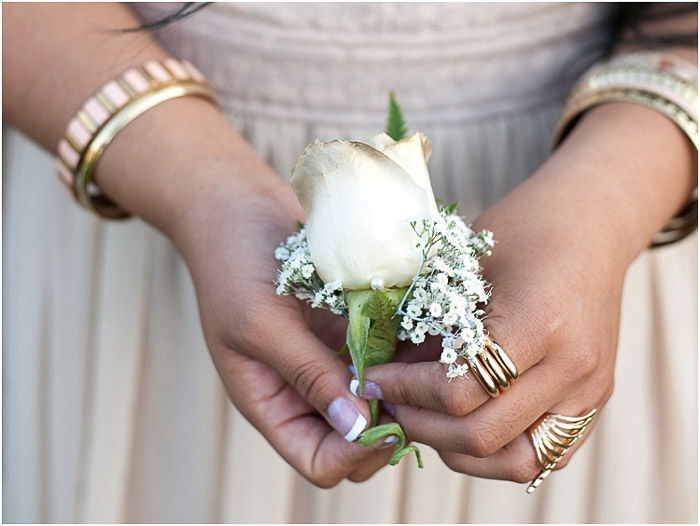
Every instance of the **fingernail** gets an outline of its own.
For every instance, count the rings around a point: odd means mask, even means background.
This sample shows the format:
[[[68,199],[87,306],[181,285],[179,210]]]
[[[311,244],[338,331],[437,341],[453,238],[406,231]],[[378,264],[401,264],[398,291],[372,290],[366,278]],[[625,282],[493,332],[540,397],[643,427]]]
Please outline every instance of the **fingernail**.
[[[353,364],[350,364],[349,363],[348,368],[353,375],[356,375],[357,373],[356,369]]]
[[[371,443],[369,447],[376,449],[385,449],[392,446],[399,438],[395,435],[390,435],[383,438],[380,438]]]
[[[332,401],[327,410],[329,421],[332,427],[342,435],[344,439],[350,442],[354,441],[364,429],[367,423],[367,420],[351,401],[343,397],[338,397]]]
[[[382,449],[390,447],[398,440],[398,436],[396,435],[390,435],[386,437],[385,437],[383,441],[382,445],[380,445],[378,449]]]
[[[391,403],[383,400],[382,404],[385,410],[391,415],[395,417],[396,415],[396,410],[395,406]]]
[[[374,382],[368,381],[364,381],[364,391],[361,395],[359,392],[359,381],[355,378],[353,378],[350,383],[349,389],[354,395],[365,399],[372,400],[379,400],[383,398],[382,392],[380,386]]]

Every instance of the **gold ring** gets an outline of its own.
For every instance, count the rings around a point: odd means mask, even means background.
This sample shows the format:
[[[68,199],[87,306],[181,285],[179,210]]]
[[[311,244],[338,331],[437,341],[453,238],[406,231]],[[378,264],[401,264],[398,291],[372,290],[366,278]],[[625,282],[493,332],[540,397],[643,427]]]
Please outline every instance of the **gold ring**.
[[[471,372],[477,379],[489,396],[493,397],[497,397],[502,390],[508,389],[513,382],[518,378],[519,374],[516,366],[501,347],[488,337],[486,337],[486,341],[482,349],[475,356],[468,358],[468,362]]]
[[[497,397],[500,393],[498,386],[486,368],[481,361],[475,358],[468,358],[468,362],[471,372],[477,379],[486,392],[492,397]]]
[[[579,417],[571,417],[547,413],[539,420],[531,434],[532,441],[538,462],[542,470],[530,483],[527,488],[527,493],[532,493],[550,474],[572,446],[581,438],[597,413],[595,408],[588,413]]]

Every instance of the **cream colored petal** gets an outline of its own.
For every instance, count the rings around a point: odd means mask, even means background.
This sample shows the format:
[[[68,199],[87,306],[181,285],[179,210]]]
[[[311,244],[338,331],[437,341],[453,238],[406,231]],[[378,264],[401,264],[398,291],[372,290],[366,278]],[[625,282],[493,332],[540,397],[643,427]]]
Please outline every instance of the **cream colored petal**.
[[[334,141],[330,143],[309,145],[295,167],[291,182],[307,214],[306,228],[312,259],[323,281],[341,280],[346,289],[368,288],[370,280],[376,276],[382,277],[388,287],[407,285],[419,267],[422,253],[415,246],[417,239],[409,221],[434,217],[436,208],[431,189],[416,185],[401,167],[372,146],[358,142]]]
[[[382,152],[389,157],[402,167],[414,180],[418,184],[424,187],[430,187],[430,180],[427,163],[429,157],[431,152],[431,144],[428,138],[420,132],[416,132],[413,136],[405,138],[385,148]]]
[[[373,136],[362,142],[371,146],[378,150],[383,152],[387,148],[397,143],[396,141],[387,134],[383,132]]]

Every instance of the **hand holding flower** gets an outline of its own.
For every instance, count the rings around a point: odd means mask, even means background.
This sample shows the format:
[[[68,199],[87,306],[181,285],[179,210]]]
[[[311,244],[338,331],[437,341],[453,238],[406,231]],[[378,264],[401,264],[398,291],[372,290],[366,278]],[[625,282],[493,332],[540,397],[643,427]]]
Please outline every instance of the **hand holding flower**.
[[[670,121],[643,107],[626,104],[608,104],[588,113],[563,146],[531,177],[475,221],[494,230],[499,242],[490,258],[484,259],[484,276],[495,285],[484,320],[490,334],[506,349],[522,374],[519,381],[499,397],[491,400],[471,375],[459,381],[440,382],[445,367],[433,362],[416,362],[414,349],[399,349],[396,358],[405,362],[382,365],[366,370],[366,379],[380,386],[383,398],[396,406],[396,418],[413,440],[433,446],[452,469],[473,475],[527,482],[540,471],[527,430],[545,412],[579,416],[593,408],[602,409],[612,392],[622,286],[628,265],[681,205],[692,181],[692,147]],[[438,344],[432,341],[420,352],[435,357],[440,353]],[[563,468],[585,439],[577,442],[556,468]],[[635,157],[619,156],[619,150],[634,153]],[[666,137],[665,149],[653,146]]]

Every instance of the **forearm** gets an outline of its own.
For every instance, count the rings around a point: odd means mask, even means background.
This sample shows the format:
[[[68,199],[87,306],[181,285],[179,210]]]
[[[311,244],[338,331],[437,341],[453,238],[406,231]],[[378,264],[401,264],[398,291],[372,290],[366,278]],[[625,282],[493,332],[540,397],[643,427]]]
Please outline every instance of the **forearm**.
[[[646,107],[627,103],[611,103],[595,107],[586,113],[564,142],[534,174],[493,207],[480,216],[476,227],[493,229],[500,243],[519,245],[524,250],[546,250],[556,248],[574,259],[593,256],[604,261],[616,270],[623,269],[648,245],[651,239],[687,200],[695,183],[696,167],[696,154],[690,142],[678,128],[666,117]]]
[[[175,227],[204,194],[230,199],[233,207],[241,199],[263,194],[274,195],[293,210],[295,201],[272,170],[230,126],[221,111],[208,101],[194,97],[184,97],[162,103],[135,119],[111,142],[97,166],[94,178],[105,194],[124,208],[150,222],[171,236]],[[125,33],[116,30],[136,27],[141,23],[124,4],[4,4],[3,9],[4,111],[8,120],[52,153],[70,119],[85,101],[102,85],[131,67],[168,56],[147,32]]]
[[[3,110],[6,119],[48,150],[53,152],[69,120],[87,98],[103,84],[128,68],[146,61],[162,59],[167,56],[147,32],[125,33],[118,30],[137,26],[140,22],[123,3],[10,3],[3,5]]]

